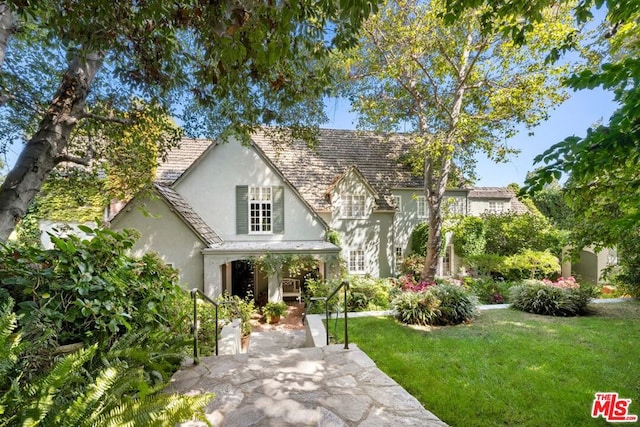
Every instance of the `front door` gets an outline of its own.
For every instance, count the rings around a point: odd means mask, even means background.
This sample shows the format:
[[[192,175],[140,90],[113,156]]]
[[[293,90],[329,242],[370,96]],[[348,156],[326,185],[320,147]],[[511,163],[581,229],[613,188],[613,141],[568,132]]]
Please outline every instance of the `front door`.
[[[255,288],[254,266],[252,262],[247,260],[232,261],[232,295],[236,295],[242,298],[246,298],[248,295],[255,296],[254,288]]]

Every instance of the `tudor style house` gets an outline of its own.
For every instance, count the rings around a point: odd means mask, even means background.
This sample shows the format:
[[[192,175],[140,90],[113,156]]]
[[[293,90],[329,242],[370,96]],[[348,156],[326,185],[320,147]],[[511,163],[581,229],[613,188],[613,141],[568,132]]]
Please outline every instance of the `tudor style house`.
[[[264,132],[255,133],[249,146],[233,141],[222,143],[199,139],[185,139],[157,169],[156,197],[134,199],[116,213],[110,221],[113,229],[134,228],[142,233],[135,249],[140,252],[155,251],[180,271],[180,279],[186,288],[198,287],[212,297],[225,291],[241,295],[251,291],[254,295],[267,294],[270,301],[296,295],[283,291],[283,285],[299,284],[301,277],[293,277],[287,272],[270,276],[259,270],[249,261],[263,254],[296,254],[314,257],[318,263],[316,273],[324,277],[336,274],[341,257],[349,273],[385,277],[396,275],[401,259],[408,254],[412,230],[428,218],[421,177],[413,175],[403,160],[411,144],[402,136],[385,137],[357,131],[323,129],[313,149],[301,141],[288,145],[277,144]],[[481,188],[449,189],[446,194],[448,208],[454,214],[479,215],[484,212],[522,212],[526,209],[507,188]],[[448,244],[440,265],[440,275],[455,274],[456,264],[452,245]],[[329,230],[339,236],[339,247],[326,240]]]

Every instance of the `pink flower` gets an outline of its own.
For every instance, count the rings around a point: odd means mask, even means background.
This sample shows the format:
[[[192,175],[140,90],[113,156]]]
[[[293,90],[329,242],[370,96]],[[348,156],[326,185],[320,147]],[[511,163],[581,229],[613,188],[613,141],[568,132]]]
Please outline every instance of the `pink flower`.
[[[576,289],[580,287],[573,276],[566,278],[560,277],[554,282],[548,279],[541,280],[547,285],[561,288],[570,289]]]

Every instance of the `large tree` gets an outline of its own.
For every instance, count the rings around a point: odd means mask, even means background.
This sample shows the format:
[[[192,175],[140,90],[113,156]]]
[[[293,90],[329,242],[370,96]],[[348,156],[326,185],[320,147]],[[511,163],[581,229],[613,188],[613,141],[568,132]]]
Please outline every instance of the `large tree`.
[[[22,217],[49,174],[59,163],[73,161],[85,163],[106,143],[114,144],[108,137],[127,130],[113,131],[113,126],[138,127],[137,132],[146,132],[140,124],[151,120],[156,126],[164,117],[182,112],[189,129],[207,130],[209,135],[246,134],[259,123],[291,126],[299,134],[323,117],[317,101],[330,82],[330,74],[325,59],[329,51],[350,46],[352,33],[375,7],[369,0],[348,0],[276,2],[253,0],[185,1],[144,0],[128,2],[66,0],[62,1],[42,0],[38,1],[8,0],[0,2],[0,98],[4,125],[15,125],[11,135],[19,135],[26,142],[15,165],[0,188],[0,241],[4,241]],[[24,69],[22,51],[42,47],[43,57],[23,73],[14,71]],[[53,52],[61,52],[65,62],[52,73],[37,74],[51,65],[46,57]],[[104,86],[97,85],[102,76],[108,77]],[[304,107],[308,114],[299,114]]]
[[[573,238],[576,248],[591,244],[598,246],[615,246],[621,240],[638,233],[640,221],[640,106],[640,10],[630,9],[623,15],[617,8],[613,16],[614,22],[603,35],[606,49],[600,65],[594,70],[586,70],[567,79],[567,85],[575,89],[601,87],[612,90],[619,107],[609,119],[608,123],[600,124],[588,129],[584,137],[571,136],[553,146],[535,159],[541,166],[527,181],[529,191],[540,191],[548,181],[566,175],[567,180],[564,186],[565,199],[574,211]]]
[[[605,53],[597,59],[595,66],[569,76],[562,83],[575,91],[599,87],[612,91],[619,106],[607,122],[588,128],[584,137],[571,136],[555,144],[535,159],[540,167],[526,179],[527,186],[523,190],[532,193],[542,191],[546,185],[564,176],[568,178],[565,187],[566,201],[574,208],[574,238],[577,247],[594,243],[599,246],[614,245],[620,239],[637,234],[640,217],[640,177],[637,166],[640,160],[640,58],[640,13],[636,0],[582,0],[577,2],[570,0],[494,0],[487,2],[484,14],[485,31],[490,31],[495,20],[516,14],[519,18],[510,28],[516,42],[524,39],[534,24],[541,21],[541,10],[553,3],[571,6],[577,22],[581,24],[592,18],[594,9],[606,6],[606,22],[600,33]],[[447,19],[452,22],[460,18],[464,12],[477,6],[478,0],[447,0]],[[564,49],[576,48],[575,41],[568,39]]]
[[[349,92],[354,110],[359,114],[361,127],[382,131],[405,131],[414,144],[411,160],[424,177],[424,188],[429,214],[429,231],[423,279],[433,281],[441,248],[444,194],[454,165],[467,174],[472,173],[475,155],[481,151],[498,162],[514,151],[504,142],[516,132],[517,125],[533,126],[546,117],[548,109],[563,100],[563,93],[559,88],[559,76],[566,71],[568,64],[554,66],[544,61],[550,50],[558,47],[574,33],[573,22],[561,7],[543,11],[544,21],[532,28],[525,44],[517,45],[504,30],[511,21],[506,19],[490,31],[485,30],[482,19],[484,8],[466,10],[454,23],[445,22],[446,13],[442,1],[389,0],[364,24],[358,48],[353,49],[345,62],[348,66],[350,81]]]

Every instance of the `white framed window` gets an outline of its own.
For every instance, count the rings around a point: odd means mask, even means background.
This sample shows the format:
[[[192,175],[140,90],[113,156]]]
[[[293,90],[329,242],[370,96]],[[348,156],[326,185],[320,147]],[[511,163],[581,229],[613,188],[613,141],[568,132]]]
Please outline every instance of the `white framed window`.
[[[461,197],[452,197],[448,200],[449,202],[448,207],[450,215],[464,215],[465,213],[465,199]]]
[[[273,200],[271,187],[249,187],[249,232],[256,234],[272,232],[272,200]]]
[[[427,205],[426,198],[425,196],[418,196],[416,200],[417,204],[417,214],[419,218],[427,218],[428,216],[428,209]]]
[[[395,257],[395,261],[396,271],[399,271],[403,261],[403,251],[402,247],[395,247],[394,249]]]
[[[366,195],[350,194],[346,194],[342,196],[342,217],[349,218],[365,218]]]
[[[349,260],[348,258],[349,273],[365,273],[365,257],[364,250],[361,249],[349,250]]]
[[[504,202],[498,201],[491,201],[487,204],[489,205],[488,210],[489,213],[496,214],[500,214],[504,212]]]
[[[392,196],[393,198],[394,206],[395,206],[397,211],[400,212],[402,212],[401,196],[399,195],[394,195]]]

